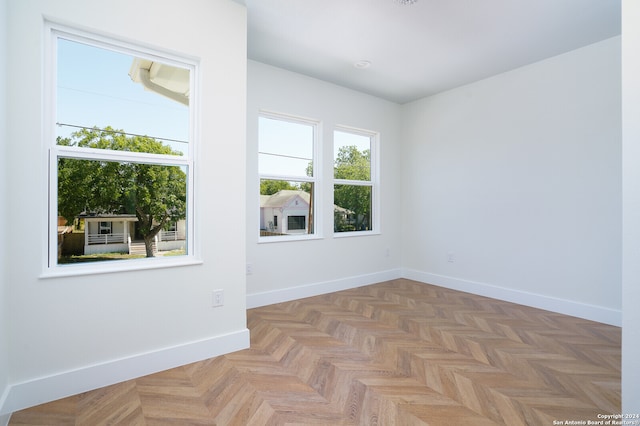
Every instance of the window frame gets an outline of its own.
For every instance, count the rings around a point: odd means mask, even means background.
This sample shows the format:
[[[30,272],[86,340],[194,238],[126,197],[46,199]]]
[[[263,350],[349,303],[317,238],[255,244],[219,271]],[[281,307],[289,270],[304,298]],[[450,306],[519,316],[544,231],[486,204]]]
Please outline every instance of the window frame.
[[[265,110],[259,110],[258,116],[258,189],[262,180],[273,180],[291,182],[304,182],[312,184],[313,188],[312,198],[313,212],[313,233],[280,235],[272,236],[263,236],[258,233],[258,243],[285,242],[307,240],[322,239],[322,225],[323,221],[322,216],[322,189],[321,184],[322,180],[321,141],[321,122],[318,120],[277,112]],[[260,139],[259,122],[261,118],[276,120],[298,124],[307,125],[312,127],[313,143],[312,152],[313,156],[312,161],[313,176],[297,176],[282,174],[261,174],[259,166],[260,144]],[[260,204],[258,201],[258,231],[261,229],[260,216]],[[285,215],[280,222],[284,225],[285,221]]]
[[[335,218],[332,214],[332,232],[334,238],[344,238],[360,236],[378,235],[381,234],[380,205],[380,167],[379,154],[380,136],[379,132],[372,131],[345,125],[336,125],[333,130],[332,137],[332,160],[335,166],[335,132],[349,133],[361,136],[368,137],[370,141],[370,180],[337,179],[332,171],[332,182],[331,186],[332,198],[334,201],[335,185],[367,186],[371,188],[371,224],[373,229],[364,231],[352,231],[336,232],[334,222]]]
[[[202,263],[199,251],[199,244],[195,236],[196,219],[195,174],[196,159],[198,155],[197,125],[199,66],[197,59],[127,41],[120,40],[114,37],[89,32],[64,25],[45,21],[43,122],[42,141],[47,172],[45,184],[48,202],[46,223],[45,227],[47,235],[42,251],[43,267],[42,278],[75,275],[95,274],[170,267]],[[56,144],[57,98],[57,74],[58,44],[59,38],[140,58],[156,61],[189,69],[190,76],[189,125],[188,150],[183,156],[63,146]],[[127,162],[181,167],[185,169],[187,206],[186,223],[186,254],[182,256],[155,257],[113,262],[91,262],[80,264],[58,264],[58,234],[57,230],[58,210],[58,158],[68,158],[103,161]]]

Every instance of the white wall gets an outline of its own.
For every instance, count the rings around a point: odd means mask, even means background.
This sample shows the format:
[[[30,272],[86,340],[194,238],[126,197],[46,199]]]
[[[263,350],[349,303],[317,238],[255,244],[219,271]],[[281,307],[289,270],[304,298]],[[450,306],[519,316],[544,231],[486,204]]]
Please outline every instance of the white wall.
[[[398,210],[401,199],[400,195],[398,105],[314,79],[249,60],[248,74],[247,157],[247,262],[251,264],[253,272],[247,278],[248,306],[255,306],[317,294],[398,277],[400,262],[400,227]],[[322,190],[324,220],[320,229],[324,237],[319,240],[270,243],[258,243],[259,217],[258,142],[258,114],[261,109],[314,119],[321,121],[321,136],[325,161],[321,168],[325,181]],[[333,162],[332,134],[335,125],[347,125],[380,133],[381,169],[381,234],[346,238],[333,238],[333,197],[332,190]]]
[[[161,1],[125,0],[98,2],[79,0],[10,0],[8,14],[9,59],[8,64],[8,137],[6,173],[11,179],[2,203],[12,207],[6,214],[3,241],[12,241],[6,272],[10,319],[10,393],[0,412],[8,412],[44,401],[231,351],[248,345],[245,311],[246,301],[244,208],[235,209],[233,216],[220,217],[220,200],[235,206],[245,206],[246,52],[246,9],[231,1],[191,0],[188,7],[176,7],[176,1]],[[201,144],[196,173],[196,231],[201,243],[202,264],[173,268],[56,278],[41,278],[41,247],[46,238],[44,226],[47,209],[46,197],[36,196],[46,187],[47,171],[42,169],[45,142],[41,141],[43,62],[43,16],[51,20],[200,59],[201,76],[199,96]],[[213,289],[224,289],[225,307],[211,308]]]
[[[245,10],[234,3],[197,1],[194,15],[170,20],[189,24],[164,36],[158,24],[176,16],[156,14],[144,7],[145,2],[121,1],[87,6],[80,0],[10,0],[8,35],[16,42],[9,52],[11,85],[7,98],[13,109],[6,112],[5,95],[0,91],[0,130],[6,116],[11,145],[0,144],[13,158],[0,166],[11,178],[12,186],[0,187],[0,223],[41,224],[46,201],[27,195],[39,192],[47,171],[37,169],[41,159],[25,155],[42,150],[39,138],[41,83],[41,14],[127,38],[200,56],[207,80],[203,84],[203,160],[207,165],[198,177],[207,190],[201,197],[200,235],[216,235],[216,243],[203,243],[203,265],[176,269],[56,279],[38,279],[41,261],[31,250],[45,235],[38,226],[13,227],[8,230],[17,247],[0,272],[0,308],[12,318],[11,329],[0,315],[0,391],[10,391],[1,413],[133,376],[229,348],[244,339],[245,261],[252,264],[253,274],[247,277],[248,302],[254,306],[397,277],[402,265],[406,276],[438,284],[550,306],[615,322],[621,308],[620,178],[625,179],[624,370],[624,412],[638,412],[638,374],[631,355],[638,353],[637,315],[639,273],[637,267],[638,240],[625,232],[638,229],[638,167],[620,168],[620,122],[619,37],[402,107],[323,82],[254,62],[248,64],[247,152],[244,146]],[[325,218],[322,240],[258,244],[257,110],[268,109],[322,120],[324,152],[331,159],[330,131],[335,123],[381,131],[382,171],[382,235],[351,238],[331,238],[331,184],[324,186]],[[625,161],[633,166],[639,159],[637,122],[625,124]],[[245,211],[216,221],[220,199],[231,205],[247,205],[245,234]],[[226,307],[210,309],[211,289],[224,288]],[[637,115],[638,95],[636,90],[628,96],[624,112]],[[625,25],[628,43],[638,44],[638,32]],[[145,13],[155,15],[132,24],[130,20]],[[638,75],[638,60],[626,75]],[[324,163],[324,176],[330,177],[331,163]],[[627,77],[624,90],[638,87]],[[406,128],[400,152],[400,125]],[[635,55],[630,47],[624,50],[626,57]],[[447,262],[447,253],[453,252],[454,263]]]
[[[622,67],[623,155],[623,273],[622,281],[623,311],[622,380],[623,413],[640,413],[640,364],[637,357],[640,352],[640,268],[640,103],[640,29],[637,24],[640,20],[640,4],[634,0],[623,0],[622,27]]]
[[[403,265],[407,277],[619,325],[621,320],[621,121],[620,36],[403,106],[403,234]]]
[[[6,70],[5,66],[7,51],[7,39],[6,34],[7,18],[6,14],[7,4],[5,0],[0,0],[0,224],[6,224],[6,208],[8,201],[6,194],[6,183],[8,177],[5,172],[7,167],[5,151],[6,143],[6,114],[7,110],[6,93]],[[9,355],[8,350],[9,332],[8,317],[7,313],[9,305],[6,296],[6,244],[4,239],[0,239],[0,406],[1,408],[9,388]],[[8,417],[0,414],[0,426],[8,422]]]

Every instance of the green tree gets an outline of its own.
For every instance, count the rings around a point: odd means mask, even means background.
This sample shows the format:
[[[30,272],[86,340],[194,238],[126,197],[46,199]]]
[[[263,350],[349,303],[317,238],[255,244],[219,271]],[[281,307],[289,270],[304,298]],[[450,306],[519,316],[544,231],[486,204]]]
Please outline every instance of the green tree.
[[[280,180],[276,180],[262,179],[260,183],[260,195],[271,195],[276,193],[281,190],[293,190],[300,189],[295,186],[290,183],[291,182]]]
[[[155,236],[170,223],[186,218],[186,173],[178,166],[171,166],[113,161],[60,158],[58,164],[58,210],[60,215],[71,221],[82,212],[102,214],[135,214],[138,220],[138,230],[145,243],[147,257],[154,257],[152,242]],[[57,138],[58,145],[160,154],[183,155],[151,137],[135,136],[128,136],[109,127],[103,130],[93,129],[84,129],[72,134],[70,138]]]
[[[353,224],[344,221],[337,211],[335,215],[335,223],[336,231],[357,230],[366,229],[370,227],[371,210],[372,206],[371,200],[371,186],[365,185],[358,185],[346,184],[336,184],[334,187],[334,204],[350,211],[350,215],[354,222]],[[359,151],[356,146],[345,146],[340,148],[334,162],[334,178],[356,181],[370,181],[371,177],[370,154],[370,150]]]

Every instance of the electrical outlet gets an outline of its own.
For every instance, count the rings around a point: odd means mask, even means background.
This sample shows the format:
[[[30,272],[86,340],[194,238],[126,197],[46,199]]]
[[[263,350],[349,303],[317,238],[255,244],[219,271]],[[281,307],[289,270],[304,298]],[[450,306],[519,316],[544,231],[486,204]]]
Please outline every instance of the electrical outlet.
[[[448,252],[447,255],[447,262],[452,263],[455,261],[455,256],[454,252]]]
[[[253,267],[251,263],[247,263],[246,266],[246,275],[252,275],[253,271]]]
[[[214,307],[223,306],[224,302],[224,294],[223,290],[219,289],[218,290],[214,290],[212,294],[212,307]]]

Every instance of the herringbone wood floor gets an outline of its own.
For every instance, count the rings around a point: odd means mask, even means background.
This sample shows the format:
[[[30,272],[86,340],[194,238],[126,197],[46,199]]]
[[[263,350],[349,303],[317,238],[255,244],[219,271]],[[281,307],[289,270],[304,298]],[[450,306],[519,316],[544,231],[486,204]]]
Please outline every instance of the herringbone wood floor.
[[[621,331],[615,327],[405,280],[397,280],[364,287],[255,309],[248,311],[248,324],[251,331],[251,348],[96,390],[14,413],[9,424],[56,425],[68,424],[87,425],[113,424],[150,425],[422,425],[552,425],[554,420],[597,420],[597,414],[620,413]]]

